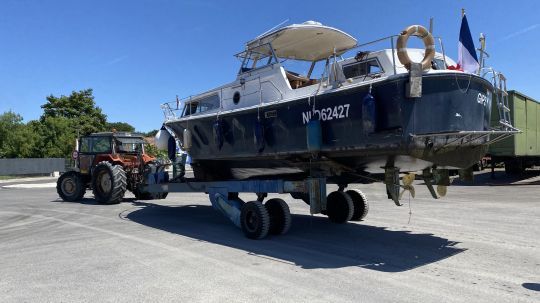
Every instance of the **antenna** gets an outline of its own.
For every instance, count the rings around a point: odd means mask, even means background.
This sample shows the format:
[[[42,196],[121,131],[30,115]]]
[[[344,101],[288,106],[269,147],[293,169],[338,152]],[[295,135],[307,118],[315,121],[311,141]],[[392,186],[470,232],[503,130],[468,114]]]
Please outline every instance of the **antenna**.
[[[258,36],[254,39],[252,40],[255,40],[263,36],[284,24],[285,23],[289,21],[289,19],[287,19],[285,20],[268,30],[264,32]]]
[[[429,33],[433,34],[433,23],[434,19],[435,18],[431,17],[429,23]]]

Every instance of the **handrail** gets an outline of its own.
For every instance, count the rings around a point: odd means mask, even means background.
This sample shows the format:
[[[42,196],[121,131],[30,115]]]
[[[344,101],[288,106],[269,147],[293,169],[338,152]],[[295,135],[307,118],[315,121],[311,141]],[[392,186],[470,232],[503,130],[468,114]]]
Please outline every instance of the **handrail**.
[[[261,82],[262,83],[269,83],[278,91],[280,95],[280,98],[282,101],[283,97],[283,93],[273,82],[269,80],[266,80]]]

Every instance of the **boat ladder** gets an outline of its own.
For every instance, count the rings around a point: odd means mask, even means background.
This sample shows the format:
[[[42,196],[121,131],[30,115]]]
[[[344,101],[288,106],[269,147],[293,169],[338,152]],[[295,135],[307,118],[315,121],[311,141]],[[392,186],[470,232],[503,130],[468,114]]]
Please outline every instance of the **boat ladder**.
[[[506,83],[506,77],[501,73],[496,73],[493,78],[495,91],[496,96],[495,96],[497,103],[499,115],[499,124],[503,130],[515,130],[512,124],[509,105],[508,99],[508,95]]]

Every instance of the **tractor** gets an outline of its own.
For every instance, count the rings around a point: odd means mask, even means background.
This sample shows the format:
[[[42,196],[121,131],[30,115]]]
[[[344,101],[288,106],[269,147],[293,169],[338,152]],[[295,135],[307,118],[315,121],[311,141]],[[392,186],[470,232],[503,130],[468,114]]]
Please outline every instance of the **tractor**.
[[[75,162],[74,167],[61,175],[57,182],[57,192],[62,199],[69,202],[78,201],[82,199],[87,189],[92,189],[95,199],[101,204],[115,204],[121,202],[127,189],[131,191],[138,200],[164,199],[168,193],[150,193],[142,190],[144,185],[168,182],[169,176],[165,169],[166,165],[145,153],[145,146],[146,142],[142,136],[130,133],[129,132],[107,132],[95,133],[79,138],[76,142],[76,146],[72,156]]]

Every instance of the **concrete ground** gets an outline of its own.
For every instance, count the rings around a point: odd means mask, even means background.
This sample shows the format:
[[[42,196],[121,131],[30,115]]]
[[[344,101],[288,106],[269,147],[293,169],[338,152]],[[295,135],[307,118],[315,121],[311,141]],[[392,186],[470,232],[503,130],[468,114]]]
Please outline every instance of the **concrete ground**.
[[[131,194],[119,205],[100,205],[95,203],[89,191],[81,203],[60,202],[54,188],[54,179],[28,180],[0,184],[0,302],[146,302],[167,301],[190,302],[540,302],[540,176],[533,174],[519,180],[507,180],[497,171],[498,180],[492,181],[484,173],[474,185],[457,184],[449,188],[447,198],[433,200],[423,185],[417,182],[415,199],[404,198],[405,206],[397,207],[388,199],[382,184],[359,185],[371,201],[370,212],[365,221],[340,225],[332,224],[323,216],[310,216],[307,205],[283,195],[293,214],[293,226],[288,234],[257,241],[246,239],[241,232],[211,207],[206,195],[171,193],[166,200],[136,201]],[[245,200],[252,200],[254,195],[240,195]]]

